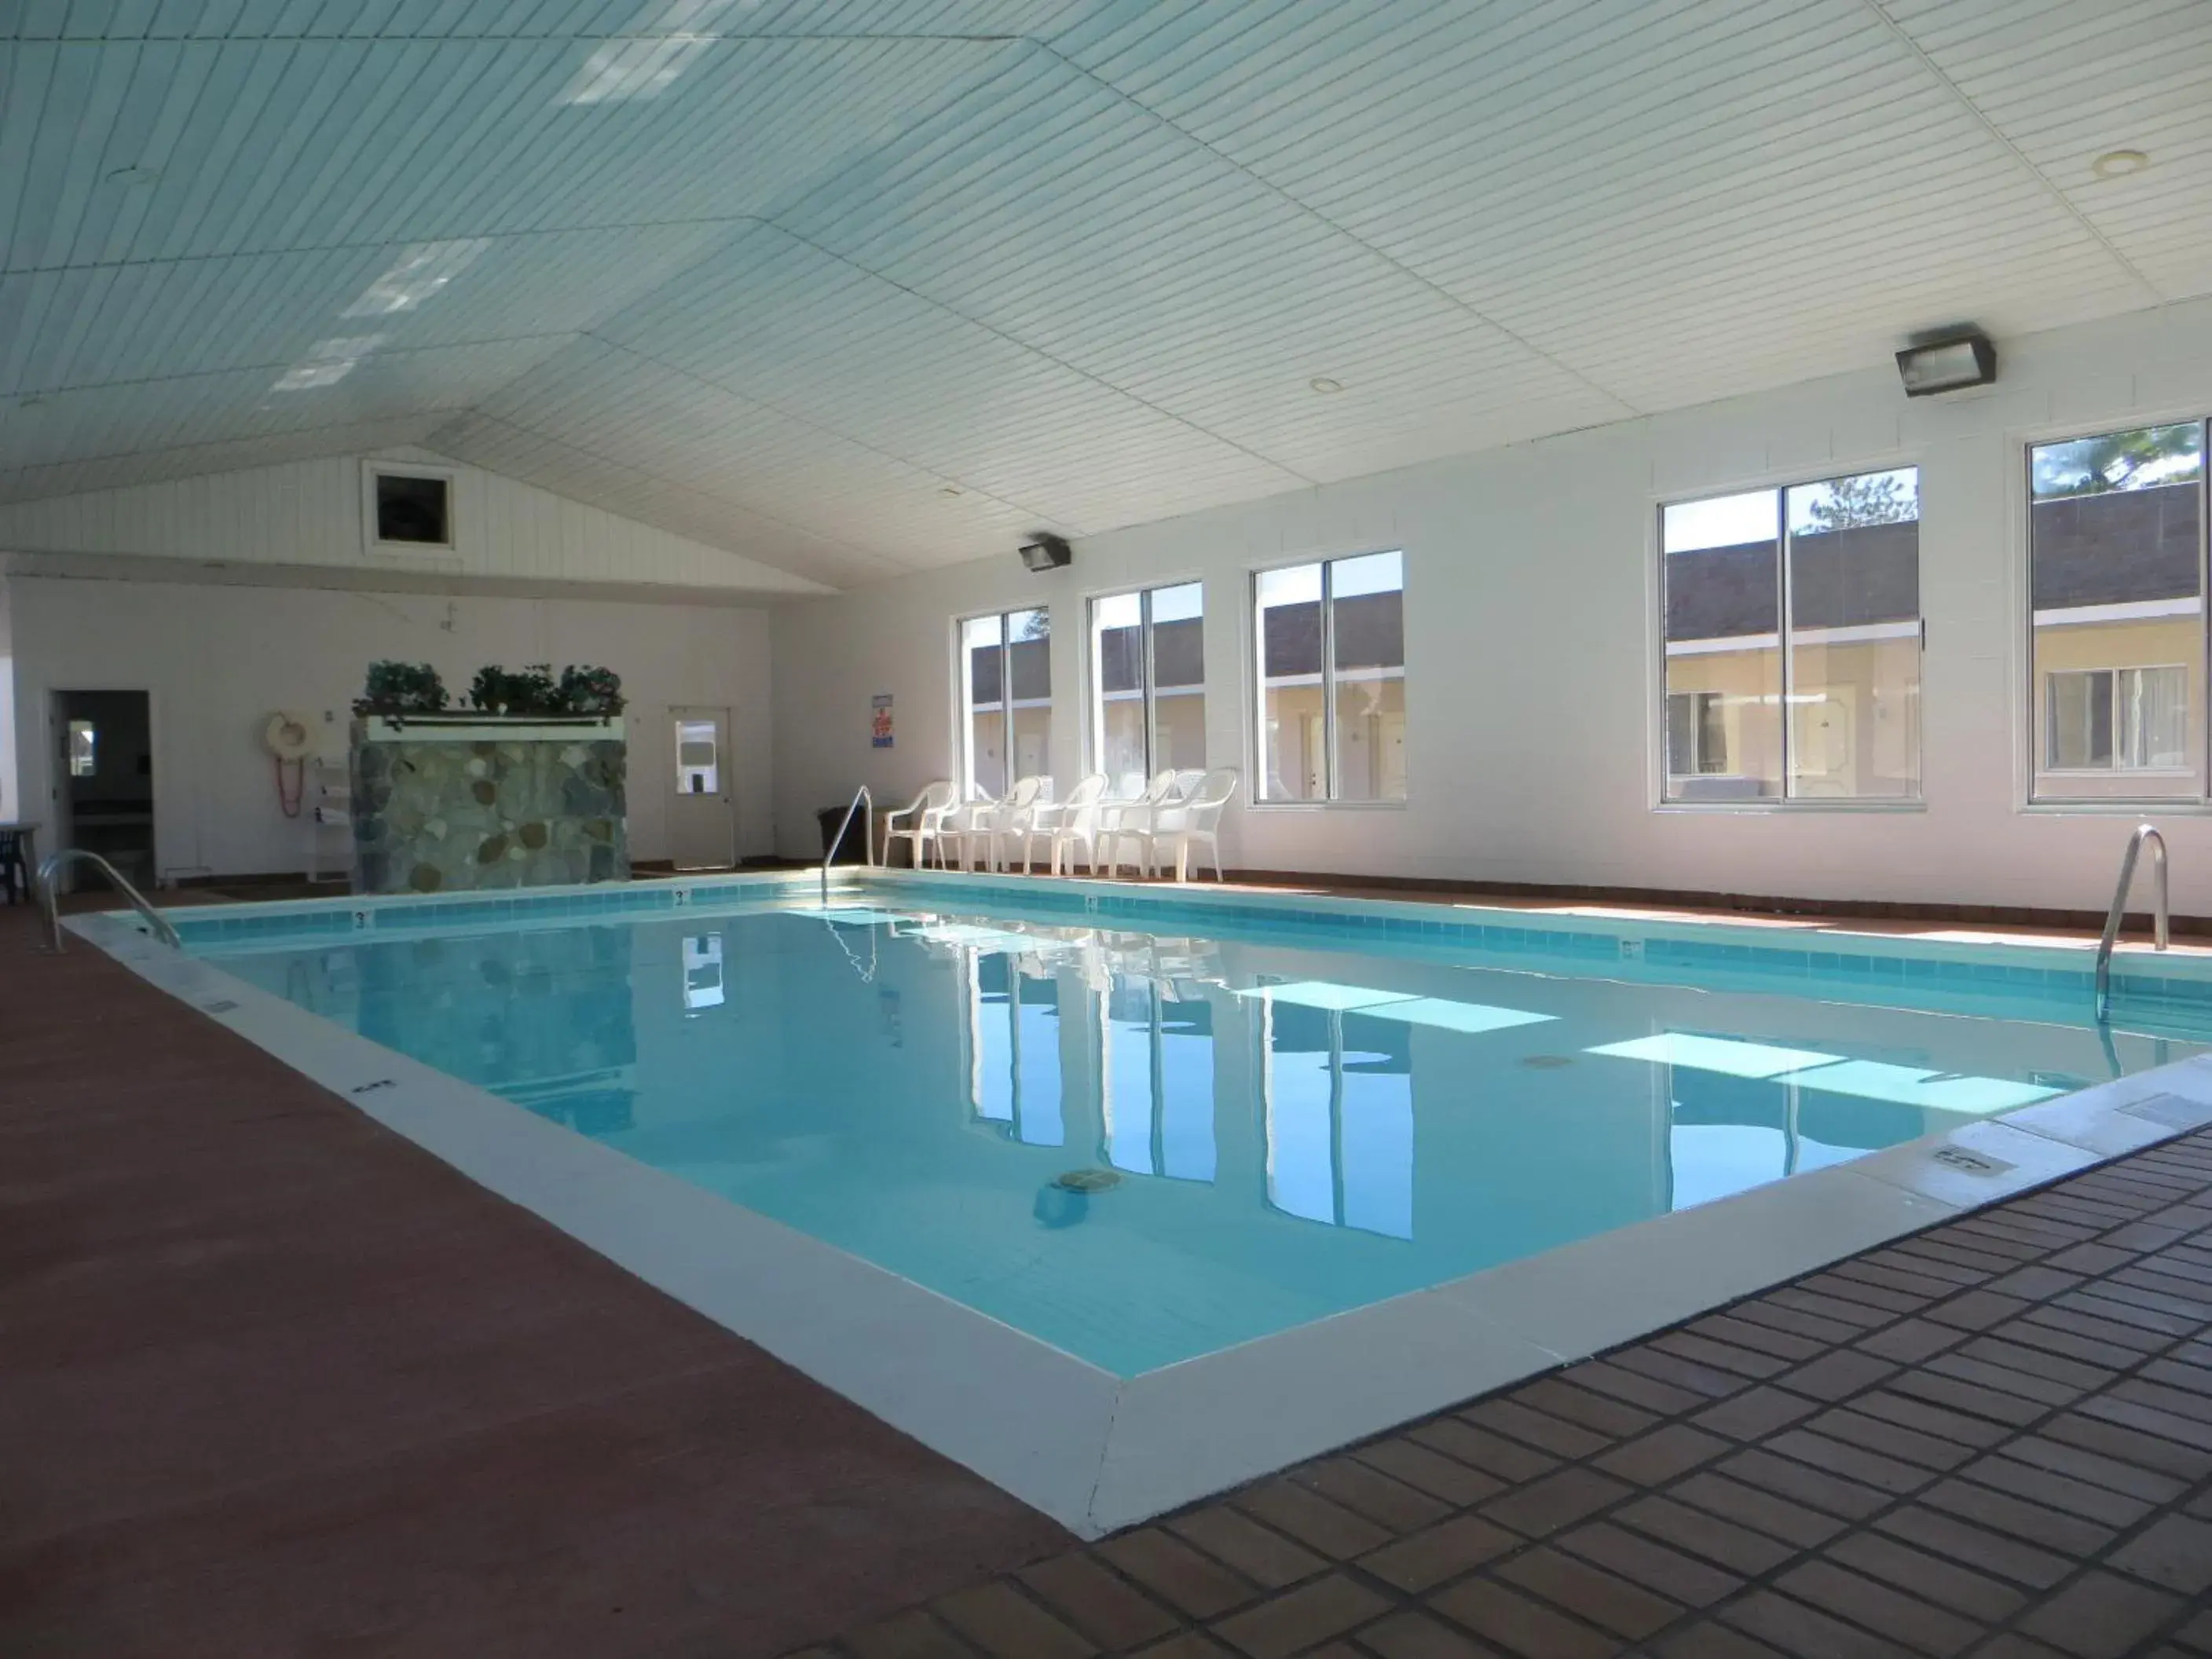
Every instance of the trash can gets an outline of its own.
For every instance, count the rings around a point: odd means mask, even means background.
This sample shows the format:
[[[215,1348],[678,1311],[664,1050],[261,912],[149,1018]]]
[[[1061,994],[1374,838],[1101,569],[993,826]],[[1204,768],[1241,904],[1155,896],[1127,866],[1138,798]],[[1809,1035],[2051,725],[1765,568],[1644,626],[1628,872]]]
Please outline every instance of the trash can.
[[[833,848],[832,843],[848,809],[843,805],[818,810],[817,817],[824,861],[830,864],[862,864],[866,862],[866,815],[862,811],[854,811],[841,842]]]

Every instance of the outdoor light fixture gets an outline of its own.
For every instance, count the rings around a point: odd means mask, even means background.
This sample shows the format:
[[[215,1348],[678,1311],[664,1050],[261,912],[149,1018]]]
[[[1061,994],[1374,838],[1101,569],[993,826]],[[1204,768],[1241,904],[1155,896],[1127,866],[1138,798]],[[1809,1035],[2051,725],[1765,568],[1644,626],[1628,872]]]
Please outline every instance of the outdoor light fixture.
[[[1072,562],[1072,549],[1065,539],[1047,532],[1035,532],[1034,540],[1019,547],[1019,555],[1026,568],[1032,572],[1041,572],[1066,567]]]
[[[1896,362],[1907,396],[1919,397],[1992,383],[1997,376],[1995,347],[1987,336],[1978,331],[1968,331],[1921,343],[1896,353]]]

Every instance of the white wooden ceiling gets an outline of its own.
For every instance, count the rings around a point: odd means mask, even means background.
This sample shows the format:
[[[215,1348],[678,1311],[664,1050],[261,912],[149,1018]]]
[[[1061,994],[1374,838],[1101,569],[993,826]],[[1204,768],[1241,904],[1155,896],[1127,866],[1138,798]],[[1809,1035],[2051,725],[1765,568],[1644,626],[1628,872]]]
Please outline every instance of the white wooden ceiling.
[[[2212,291],[2212,6],[2201,0],[15,0],[0,6],[0,500],[21,500],[395,443],[415,443],[806,576],[842,585],[996,552],[1033,527],[1080,534],[1881,362],[1911,331],[1970,318],[2003,337]],[[2148,170],[2100,179],[2092,163],[2121,148],[2148,151]]]

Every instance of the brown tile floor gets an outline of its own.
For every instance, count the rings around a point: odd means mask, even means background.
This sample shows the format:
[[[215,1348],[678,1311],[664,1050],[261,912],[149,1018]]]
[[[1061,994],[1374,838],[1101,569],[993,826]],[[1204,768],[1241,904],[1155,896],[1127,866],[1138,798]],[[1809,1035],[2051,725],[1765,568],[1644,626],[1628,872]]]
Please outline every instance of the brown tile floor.
[[[1981,1655],[1995,1659],[2212,1656],[2212,1130],[1942,1225],[1594,1360],[1526,1383],[1092,1547],[1071,1551],[807,1650],[807,1659],[1141,1655],[1155,1659],[1595,1659],[1626,1652],[1681,1659]]]
[[[142,1656],[733,1656],[775,1653],[1054,1553],[1071,1541],[1060,1528],[374,1125],[330,1095],[82,945],[58,960],[33,952],[30,911],[0,907],[0,1655]]]

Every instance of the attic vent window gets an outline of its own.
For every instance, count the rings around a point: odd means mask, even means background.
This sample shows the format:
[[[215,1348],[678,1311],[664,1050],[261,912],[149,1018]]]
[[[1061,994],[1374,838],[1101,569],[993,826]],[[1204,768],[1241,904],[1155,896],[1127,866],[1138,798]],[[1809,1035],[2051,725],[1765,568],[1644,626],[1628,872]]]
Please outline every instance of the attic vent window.
[[[451,554],[456,550],[453,477],[441,471],[371,465],[364,470],[364,514],[370,551],[395,554]]]

